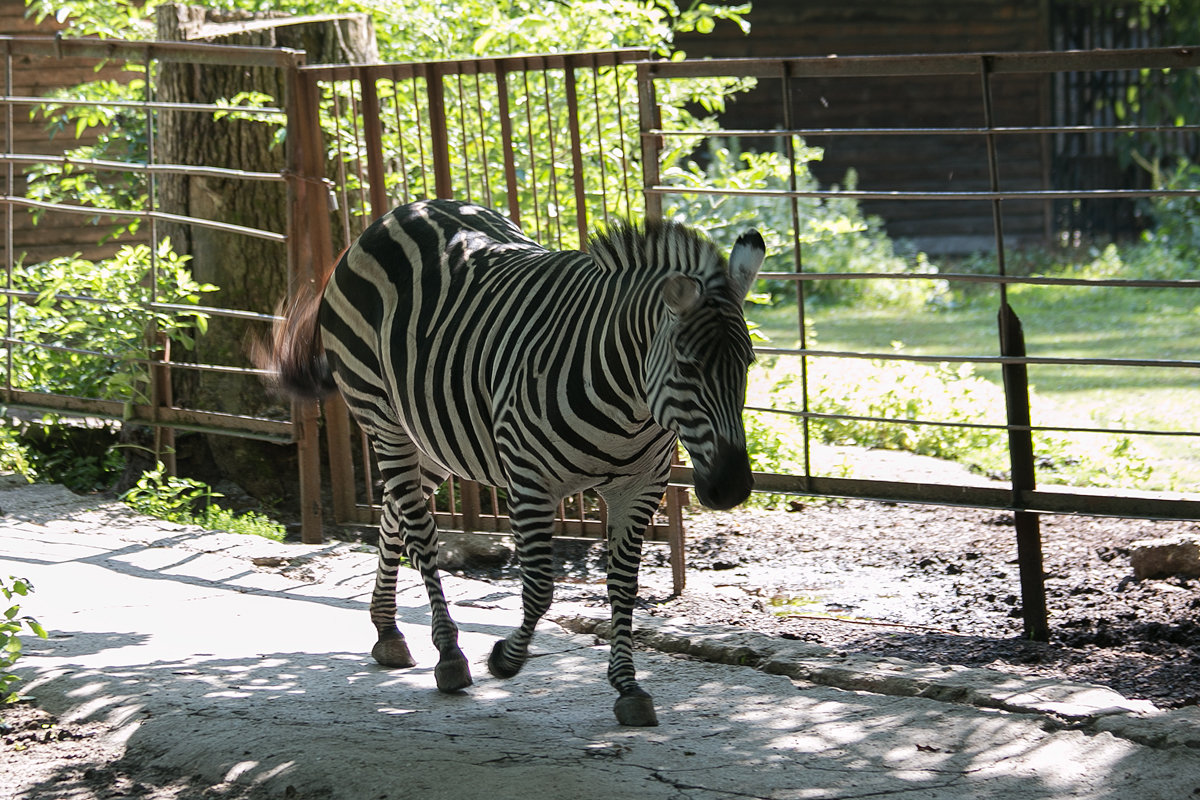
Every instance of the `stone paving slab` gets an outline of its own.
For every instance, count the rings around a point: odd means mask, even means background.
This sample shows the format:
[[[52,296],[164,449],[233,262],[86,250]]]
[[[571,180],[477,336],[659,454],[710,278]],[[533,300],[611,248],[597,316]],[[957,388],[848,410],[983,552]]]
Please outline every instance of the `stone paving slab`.
[[[752,634],[641,620],[639,675],[656,700],[661,725],[651,729],[622,729],[612,716],[602,623],[582,608],[555,608],[562,624],[542,623],[528,667],[509,682],[491,678],[482,665],[494,641],[516,623],[520,600],[507,589],[451,576],[446,582],[477,684],[459,695],[435,691],[423,593],[414,573],[403,576],[400,622],[420,665],[410,670],[382,670],[367,655],[374,636],[365,610],[374,569],[374,555],[352,545],[289,545],[148,520],[119,505],[73,497],[57,486],[0,489],[0,575],[27,575],[37,589],[22,605],[52,632],[49,642],[29,641],[19,668],[41,704],[65,720],[106,719],[129,761],[206,782],[254,786],[263,798],[452,798],[456,800],[665,798],[671,800],[857,798],[1125,798],[1176,800],[1200,794],[1200,737],[1196,709],[1165,713],[1096,687],[1064,686],[991,672],[839,655],[809,645]],[[0,798],[61,798],[53,779],[27,785],[0,780]]]

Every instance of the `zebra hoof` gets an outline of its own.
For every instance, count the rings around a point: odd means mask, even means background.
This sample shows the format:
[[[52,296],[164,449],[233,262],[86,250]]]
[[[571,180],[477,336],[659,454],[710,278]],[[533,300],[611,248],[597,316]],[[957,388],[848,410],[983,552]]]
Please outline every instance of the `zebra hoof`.
[[[461,691],[472,685],[473,681],[465,658],[460,654],[455,657],[443,659],[435,666],[434,675],[438,690],[443,693],[453,693]]]
[[[503,650],[505,640],[500,640],[495,643],[487,662],[489,672],[495,677],[505,679],[514,677],[524,665],[524,660],[514,663],[505,656]]]
[[[651,696],[640,688],[619,696],[614,706],[614,712],[620,725],[635,727],[651,727],[659,725]]]
[[[414,666],[416,662],[411,655],[406,643],[403,637],[389,637],[380,639],[372,649],[371,654],[375,661],[382,666],[394,668],[406,668]]]

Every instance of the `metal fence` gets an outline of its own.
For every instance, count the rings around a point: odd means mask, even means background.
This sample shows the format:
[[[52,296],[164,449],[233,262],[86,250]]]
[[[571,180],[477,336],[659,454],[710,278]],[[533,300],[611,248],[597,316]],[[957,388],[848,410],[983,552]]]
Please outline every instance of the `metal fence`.
[[[157,93],[160,72],[166,64],[217,64],[277,70],[294,78],[304,54],[275,48],[225,47],[179,43],[140,43],[37,37],[0,37],[5,79],[1,103],[4,129],[3,260],[3,355],[0,400],[5,407],[70,416],[114,420],[153,428],[155,456],[172,467],[175,429],[287,443],[301,442],[307,464],[302,487],[306,539],[320,538],[315,465],[315,407],[280,408],[274,417],[234,413],[222,408],[184,406],[171,389],[182,375],[223,375],[261,389],[260,375],[245,359],[206,364],[186,355],[186,341],[229,322],[269,327],[274,315],[226,305],[205,304],[201,293],[180,284],[181,274],[163,244],[163,226],[187,226],[286,245],[290,258],[257,268],[278,270],[281,275],[313,274],[312,251],[297,211],[285,215],[278,230],[267,230],[207,217],[166,212],[157,184],[170,176],[214,177],[238,185],[266,182],[290,185],[293,200],[303,196],[307,185],[295,180],[299,169],[255,173],[221,164],[192,165],[164,162],[158,154],[158,120],[164,113],[213,115],[230,112],[225,106],[162,101]],[[122,129],[140,131],[139,152],[124,160],[81,157],[71,130],[52,132],[56,118],[68,109],[86,110],[102,133],[118,130],[110,121],[119,116]],[[123,98],[100,100],[58,89],[22,94],[16,86],[48,84],[29,75],[50,74],[66,60],[107,68],[108,79],[126,86]],[[93,243],[111,240],[93,260],[80,261],[78,241],[53,242],[38,234],[54,220],[77,227]],[[69,182],[70,201],[38,199],[31,178],[37,170],[49,171],[52,182]],[[240,107],[241,116],[268,118],[290,113],[283,107]],[[124,193],[90,191],[114,182],[128,187]],[[32,138],[31,126],[47,128],[43,138]],[[61,286],[81,286],[86,290],[64,291]],[[89,272],[104,278],[88,282]]]
[[[1182,341],[1170,354],[1151,352],[1142,357],[1078,357],[1059,352],[1054,336],[1039,335],[1037,348],[1026,348],[1027,334],[1011,300],[1015,286],[1070,287],[1076,291],[1197,291],[1200,280],[1128,280],[1117,275],[1093,278],[1029,276],[1010,269],[1012,253],[1005,235],[1005,218],[1037,204],[1130,201],[1152,197],[1198,198],[1195,187],[1169,190],[1087,184],[1068,187],[1005,180],[1012,159],[1047,153],[1048,139],[1164,132],[1194,140],[1200,130],[1200,119],[1168,125],[1120,124],[1069,126],[1026,122],[1029,110],[1012,101],[1024,94],[1029,102],[1044,96],[1050,75],[1196,70],[1200,65],[1200,53],[1191,49],[1141,51],[659,62],[644,64],[643,141],[651,144],[675,138],[736,140],[767,148],[782,141],[792,180],[770,188],[708,189],[658,173],[655,158],[645,158],[648,213],[662,213],[664,206],[707,197],[732,196],[761,211],[782,205],[787,211],[792,266],[762,276],[796,284],[795,347],[760,347],[759,355],[791,361],[798,378],[785,407],[762,407],[752,410],[799,419],[803,434],[804,468],[799,474],[755,476],[757,488],[766,491],[962,505],[1014,511],[1028,635],[1043,638],[1046,626],[1038,514],[1059,513],[1196,519],[1200,514],[1200,499],[1146,494],[1133,487],[1089,491],[1076,487],[1039,487],[1035,447],[1040,436],[1067,434],[1137,438],[1166,437],[1195,442],[1200,430],[1151,428],[1097,423],[1089,419],[1038,421],[1029,406],[1029,384],[1046,371],[1103,370],[1101,379],[1118,383],[1135,370],[1165,370],[1182,386],[1196,386],[1200,350]],[[917,204],[976,203],[991,206],[995,244],[982,269],[961,273],[923,269],[917,263],[905,270],[848,272],[807,267],[815,248],[800,241],[803,216],[818,204],[883,199]],[[889,340],[905,338],[905,330],[879,330],[880,349],[868,351],[827,350],[809,342],[807,298],[823,281],[948,283],[986,285],[995,299],[994,350],[908,353],[885,348]],[[954,425],[1006,433],[1010,456],[1009,485],[956,485],[840,477],[836,465],[815,463],[814,445],[823,426],[848,421],[898,427]],[[829,363],[848,365],[865,361],[876,364],[907,363],[964,364],[1001,371],[1006,403],[1004,418],[959,421],[861,413],[833,414],[815,412],[813,399],[825,391],[837,392],[837,370],[814,368]],[[987,184],[977,189],[951,191],[900,189],[863,181],[851,188],[797,186],[804,167],[801,143],[834,146],[841,137],[880,137],[902,155],[907,139],[932,138],[975,151]],[[838,80],[904,80],[913,93],[933,77],[959,81],[963,91],[972,85],[975,102],[961,108],[961,126],[928,125],[920,117],[929,104],[914,104],[912,115],[887,128],[809,129],[793,110],[793,99],[817,90],[836,98]],[[652,89],[670,82],[732,76],[779,82],[781,127],[769,129],[682,130],[657,123]],[[940,163],[927,163],[930,187],[938,185]],[[940,313],[929,309],[914,311],[911,326]],[[1067,306],[1059,316],[1039,321],[1051,328],[1066,321]],[[1015,122],[997,111],[1002,97]],[[681,468],[676,475],[684,483],[691,477]]]
[[[154,242],[158,224],[216,225],[233,233],[286,242],[291,286],[321,280],[334,258],[373,218],[397,203],[428,196],[469,198],[505,210],[529,232],[552,247],[580,247],[593,227],[615,215],[657,215],[688,204],[727,202],[739,215],[779,220],[768,280],[795,285],[795,346],[759,346],[759,356],[788,361],[799,377],[785,407],[756,406],[752,411],[798,420],[803,435],[804,469],[795,474],[757,474],[759,491],[974,506],[1015,512],[1028,628],[1036,636],[1045,629],[1037,516],[1053,512],[1200,520],[1200,501],[1124,489],[1089,491],[1076,487],[1038,487],[1035,441],[1048,433],[1197,440],[1200,431],[1132,428],[1089,421],[1040,421],[1029,407],[1028,383],[1044,370],[1097,370],[1115,385],[1128,372],[1155,368],[1193,386],[1200,356],[1187,342],[1174,352],[1131,358],[1081,358],[1054,352],[1042,330],[1031,349],[1010,297],[1014,287],[1038,286],[1087,291],[1196,291],[1200,281],[1030,276],[1010,268],[1014,254],[1005,235],[1006,218],[1054,203],[1083,204],[1154,197],[1198,198],[1198,190],[1052,185],[1052,171],[1007,170],[1016,161],[1047,158],[1051,139],[1146,132],[1195,139],[1200,119],[1173,125],[1062,126],[1017,115],[1023,98],[1046,101],[1052,75],[1198,69],[1200,58],[1192,49],[1098,52],[666,62],[635,51],[481,59],[423,64],[303,67],[300,53],[176,44],[142,44],[0,39],[8,60],[5,218],[7,227],[4,403],[8,405],[132,421],[162,429],[181,428],[299,442],[307,539],[319,538],[319,473],[316,407],[296,405],[288,418],[266,419],[178,407],[171,401],[172,372],[206,369],[258,379],[249,364],[181,364],[155,338],[121,352],[96,352],[41,335],[17,312],[17,304],[46,300],[46,286],[21,286],[22,265],[12,238],[14,215],[30,210],[143,220]],[[18,189],[18,166],[64,162],[66,156],[19,152],[12,139],[14,119],[48,100],[12,91],[13,58],[54,59],[64,54],[143,65],[144,95],[120,108],[147,121],[149,157],[126,164],[75,164],[80,171],[121,170],[142,175],[152,188],[139,208],[42,207]],[[248,174],[216,165],[194,166],[160,163],[154,159],[155,65],[163,60],[250,64],[284,71],[289,95],[277,108],[240,108],[242,114],[287,114],[288,167],[277,173]],[[814,267],[816,246],[801,235],[804,221],[820,205],[876,198],[940,209],[955,203],[987,204],[994,220],[994,247],[972,271],[844,271]],[[995,294],[991,352],[897,352],[886,345],[903,332],[880,330],[880,347],[861,351],[821,349],[808,336],[809,297],[825,282],[976,285]],[[944,426],[1000,431],[1009,441],[1011,476],[1006,486],[845,477],[816,456],[821,427],[841,420],[899,427]],[[823,414],[811,402],[820,392],[838,391],[814,365],[827,364],[967,364],[1002,374],[1007,405],[1002,418],[950,421],[863,413]],[[952,191],[902,189],[864,181],[844,189],[799,183],[811,144],[831,147],[844,137],[871,137],[902,154],[905,140],[932,139],[976,159],[983,185]],[[930,77],[958,80],[958,95],[971,97],[958,126],[924,124],[918,112],[886,129],[806,127],[793,102],[800,92],[831,92],[843,79],[903,81],[916,96]],[[155,204],[154,176],[196,170],[235,180],[287,181],[290,218],[285,231],[259,231],[203,219],[170,217]],[[663,123],[658,97],[683,82],[747,79],[779,83],[779,125],[768,128],[684,128]],[[336,399],[325,406],[325,426],[336,516],[343,521],[371,521],[377,510],[370,452]],[[137,379],[111,396],[69,397],[23,377],[22,364],[63,348],[112,372],[114,362],[138,368]],[[686,180],[685,164],[703,171],[714,142],[783,153],[791,177],[774,186],[713,187]],[[457,485],[434,501],[441,524],[482,531],[506,529],[502,493]],[[674,544],[677,586],[683,585],[681,498],[691,472],[676,468],[666,512],[651,533]],[[565,535],[602,536],[603,510],[594,498],[579,496],[564,503],[558,529]],[[152,290],[133,303],[152,321],[156,312],[200,313],[269,323],[271,314],[167,302]],[[207,105],[170,110],[212,114],[229,109]],[[54,297],[59,303],[110,303],[87,297]],[[159,287],[152,255],[145,284]],[[686,158],[664,166],[664,153],[682,151]],[[929,163],[930,186],[937,186],[938,163]]]

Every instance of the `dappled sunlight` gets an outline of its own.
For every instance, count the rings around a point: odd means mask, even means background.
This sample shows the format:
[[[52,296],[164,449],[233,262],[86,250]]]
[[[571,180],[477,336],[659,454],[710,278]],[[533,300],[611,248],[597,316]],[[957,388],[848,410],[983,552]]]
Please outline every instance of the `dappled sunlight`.
[[[65,720],[97,720],[140,767],[160,768],[197,786],[234,784],[282,797],[292,785],[301,796],[395,797],[399,762],[411,797],[434,792],[464,800],[502,796],[496,787],[521,785],[529,796],[674,798],[693,792],[786,800],[905,793],[910,797],[999,799],[1013,797],[1124,800],[1133,784],[1168,756],[1119,738],[1045,726],[1043,717],[810,685],[746,667],[706,663],[638,647],[634,658],[642,686],[655,698],[659,728],[622,728],[612,715],[616,694],[606,680],[609,646],[591,634],[570,634],[547,622],[539,626],[525,669],[509,680],[494,679],[485,666],[492,645],[521,619],[516,593],[457,577],[447,581],[474,685],[453,695],[437,692],[424,589],[414,575],[403,571],[398,621],[419,664],[411,669],[383,669],[367,655],[374,638],[363,593],[374,575],[370,553],[337,554],[328,580],[300,583],[287,575],[259,569],[236,547],[211,554],[203,537],[180,537],[161,552],[162,534],[105,548],[84,530],[51,534],[39,526],[23,536],[50,536],[49,544],[32,540],[14,563],[39,586],[32,611],[52,630],[50,640],[31,642],[21,667],[31,677],[27,690]],[[1011,677],[997,691],[1000,698],[1036,693],[1040,686]],[[48,793],[73,781],[66,767],[42,785]],[[945,671],[938,666],[915,677],[933,682]],[[1088,696],[1046,696],[1051,701],[1087,702]],[[75,589],[88,586],[86,603]]]

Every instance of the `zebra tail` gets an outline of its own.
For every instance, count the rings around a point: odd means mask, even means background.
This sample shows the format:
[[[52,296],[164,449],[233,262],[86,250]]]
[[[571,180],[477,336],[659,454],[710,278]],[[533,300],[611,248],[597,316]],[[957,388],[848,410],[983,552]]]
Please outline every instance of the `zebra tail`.
[[[319,321],[322,292],[309,287],[301,291],[287,304],[281,303],[277,315],[283,318],[275,322],[270,337],[257,339],[250,344],[251,361],[260,369],[265,370],[264,382],[277,393],[296,399],[319,400],[338,390],[322,344]]]

